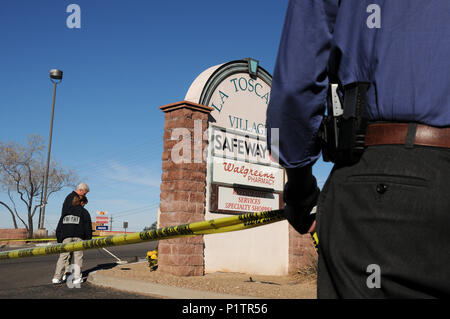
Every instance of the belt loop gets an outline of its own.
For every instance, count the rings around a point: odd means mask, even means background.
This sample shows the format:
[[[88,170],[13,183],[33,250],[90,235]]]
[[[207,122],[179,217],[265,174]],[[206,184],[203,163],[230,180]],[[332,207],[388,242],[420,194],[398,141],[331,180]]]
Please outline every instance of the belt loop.
[[[417,123],[409,123],[408,125],[408,129],[405,142],[405,148],[410,149],[414,147],[415,140],[417,128]]]

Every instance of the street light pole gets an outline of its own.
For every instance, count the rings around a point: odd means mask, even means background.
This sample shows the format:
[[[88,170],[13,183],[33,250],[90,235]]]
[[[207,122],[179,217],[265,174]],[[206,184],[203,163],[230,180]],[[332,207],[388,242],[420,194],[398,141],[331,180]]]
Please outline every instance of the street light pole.
[[[40,203],[39,212],[38,225],[38,229],[42,228],[41,225],[42,208],[43,200],[43,194],[45,179],[45,172],[42,176],[41,196]]]
[[[50,156],[51,152],[52,134],[53,128],[54,112],[55,104],[56,88],[57,84],[62,81],[63,72],[61,70],[53,69],[50,72],[50,78],[54,85],[53,92],[53,97],[52,108],[50,128],[49,140],[48,149],[46,169],[45,174],[44,189],[43,202],[41,218],[40,223],[40,228],[44,228],[45,211],[47,202],[48,177],[49,172]]]

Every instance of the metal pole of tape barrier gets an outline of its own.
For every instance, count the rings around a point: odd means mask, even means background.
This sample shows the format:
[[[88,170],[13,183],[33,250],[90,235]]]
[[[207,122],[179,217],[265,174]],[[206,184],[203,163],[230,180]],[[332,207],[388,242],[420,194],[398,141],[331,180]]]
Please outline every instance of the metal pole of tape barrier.
[[[117,260],[117,262],[115,263],[120,264],[124,264],[128,262],[123,260],[122,260],[116,256],[108,250],[105,248],[101,248],[102,250],[106,252]]]
[[[117,235],[76,242],[61,244],[55,244],[44,247],[29,248],[0,252],[0,259],[20,258],[45,255],[82,250],[122,245],[133,244],[141,242],[175,238],[190,236],[211,234],[242,230],[269,224],[280,221],[285,219],[284,210],[274,210],[274,211],[251,213],[186,224],[161,228],[154,230],[132,233],[125,235]]]

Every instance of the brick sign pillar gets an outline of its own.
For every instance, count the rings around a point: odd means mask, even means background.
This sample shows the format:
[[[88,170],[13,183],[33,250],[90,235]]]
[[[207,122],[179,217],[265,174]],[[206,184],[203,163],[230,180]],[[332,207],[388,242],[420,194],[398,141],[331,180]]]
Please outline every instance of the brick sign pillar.
[[[208,117],[213,108],[187,101],[183,101],[159,107],[165,114],[164,136],[162,162],[162,180],[161,185],[159,227],[164,227],[190,223],[204,220],[206,197],[206,162],[202,155],[208,142],[203,138],[203,134],[208,127]],[[197,276],[204,275],[204,247],[203,236],[194,236],[160,241],[158,247],[158,271],[179,276]]]

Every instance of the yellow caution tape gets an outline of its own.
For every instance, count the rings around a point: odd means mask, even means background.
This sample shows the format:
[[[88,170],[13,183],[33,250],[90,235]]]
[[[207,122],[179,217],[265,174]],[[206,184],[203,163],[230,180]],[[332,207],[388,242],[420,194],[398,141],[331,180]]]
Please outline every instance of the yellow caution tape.
[[[314,245],[314,246],[316,250],[316,252],[318,252],[319,246],[319,241],[318,237],[317,232],[312,232],[311,235]]]
[[[54,241],[58,240],[55,238],[51,238],[35,239],[16,239],[4,238],[0,238],[0,242],[6,242],[4,241],[12,242],[27,241],[25,242],[31,241],[29,242],[36,241]]]
[[[57,239],[55,238],[48,238],[30,239],[14,239],[4,238],[0,238],[0,242],[18,242],[23,241],[28,242],[45,241],[57,241]],[[95,237],[92,238],[98,238],[105,237],[107,236],[97,236]]]
[[[183,237],[227,232],[248,229],[280,221],[285,219],[284,210],[274,210],[274,211],[251,213],[186,224],[161,228],[154,230],[132,233],[124,235],[119,235],[109,236],[76,242],[59,244],[54,244],[44,247],[27,248],[9,251],[0,252],[0,259],[6,259],[28,257],[62,253],[90,249],[121,245],[133,244],[146,241],[150,241]]]

